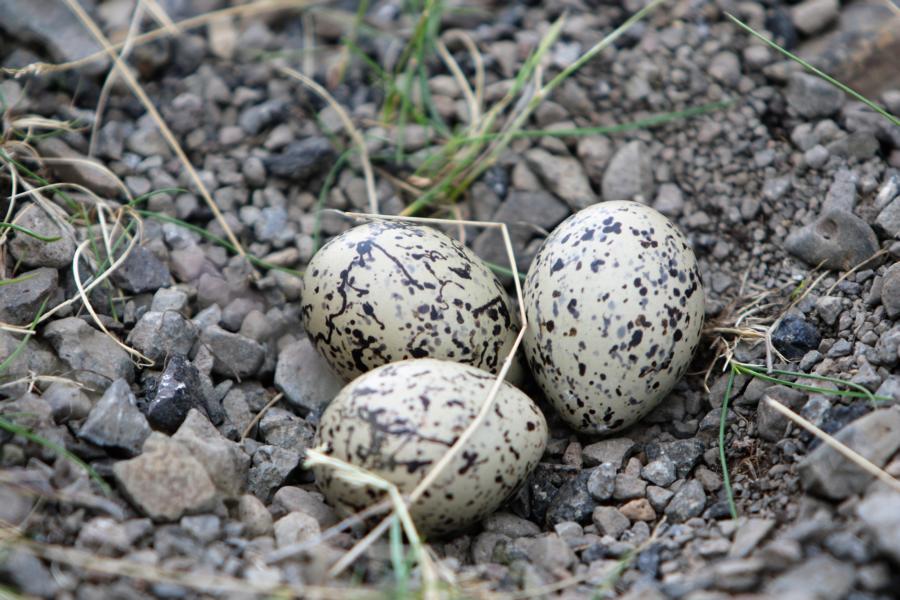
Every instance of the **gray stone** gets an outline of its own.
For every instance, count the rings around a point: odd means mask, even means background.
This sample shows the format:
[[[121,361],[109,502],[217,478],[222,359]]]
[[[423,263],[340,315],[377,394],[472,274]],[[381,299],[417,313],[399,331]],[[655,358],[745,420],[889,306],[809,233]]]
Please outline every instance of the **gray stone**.
[[[586,136],[578,138],[577,147],[577,154],[582,163],[589,178],[597,185],[601,184],[603,175],[609,160],[612,154],[612,148],[609,139],[603,136]]]
[[[287,346],[280,351],[275,371],[275,386],[284,393],[285,397],[292,407],[304,414],[317,412],[326,406],[337,394],[346,383],[334,373],[306,337]]]
[[[77,60],[101,50],[100,46],[87,29],[79,23],[65,5],[51,0],[36,0],[25,2],[18,0],[0,0],[0,12],[4,17],[0,25],[9,35],[30,43],[36,43],[47,48],[55,62],[65,62]],[[101,60],[87,66],[87,73],[97,74],[104,71],[108,66],[108,60]]]
[[[75,317],[70,317],[52,321],[45,327],[43,335],[53,346],[60,360],[71,370],[76,372],[76,379],[99,389],[104,389],[113,381],[120,378],[130,382],[134,377],[134,367],[129,355],[112,339],[88,325],[85,321]]]
[[[661,458],[650,462],[642,468],[641,475],[645,480],[662,487],[668,486],[676,480],[675,465],[668,457],[664,456]]]
[[[842,298],[838,296],[824,296],[817,299],[816,304],[817,313],[824,322],[829,325],[834,325],[843,309]]]
[[[274,491],[286,483],[290,483],[292,478],[300,468],[302,458],[299,453],[274,446],[265,445],[260,447],[252,454],[252,464],[248,476],[248,491],[265,502],[271,498]]]
[[[20,226],[46,238],[58,238],[53,241],[43,241],[20,232],[15,233],[8,243],[10,253],[14,259],[29,267],[41,267],[62,268],[71,267],[76,247],[74,235],[70,228],[60,223],[64,223],[60,217],[52,218],[36,204],[29,203],[18,212],[13,222]]]
[[[291,143],[279,154],[272,155],[264,159],[267,170],[271,175],[293,180],[304,180],[322,170],[334,158],[334,151],[328,139],[323,137],[311,137],[298,142]]]
[[[822,212],[825,213],[835,210],[839,210],[847,212],[853,212],[857,201],[857,188],[859,177],[857,172],[846,169],[840,169],[835,175],[822,206]]]
[[[645,452],[649,461],[667,458],[675,465],[677,477],[682,478],[686,477],[701,458],[705,450],[705,444],[699,439],[693,438],[662,443],[656,442],[648,443],[645,448]]]
[[[497,533],[511,538],[515,538],[538,535],[541,531],[541,528],[533,522],[510,513],[502,512],[497,512],[485,518],[482,524],[485,531]]]
[[[184,314],[188,307],[189,301],[189,296],[186,291],[178,287],[160,288],[155,294],[151,304],[150,311],[161,312],[171,311]]]
[[[277,99],[273,99],[243,109],[238,118],[238,123],[249,135],[257,135],[264,129],[283,118],[287,110],[287,106],[284,101]]]
[[[222,526],[221,520],[218,516],[210,514],[205,515],[185,516],[181,518],[179,523],[182,528],[190,534],[202,544],[206,545],[214,541],[220,537]]]
[[[22,339],[11,333],[0,330],[0,360],[5,366],[2,374],[11,379],[16,379],[29,376],[34,373],[46,374],[59,372],[62,368],[54,353],[41,341],[32,336]],[[8,385],[3,389],[8,394],[25,393],[30,385],[27,381],[16,385]]]
[[[699,516],[703,511],[706,505],[707,498],[706,493],[701,483],[695,480],[688,480],[675,494],[668,504],[665,510],[665,514],[670,521],[676,523],[681,523],[693,517]]]
[[[245,532],[247,536],[252,538],[267,535],[272,532],[273,523],[273,519],[270,513],[263,503],[256,496],[249,494],[243,494],[238,503],[238,518],[245,526]]]
[[[776,522],[772,519],[750,518],[743,522],[736,531],[733,543],[729,551],[729,557],[734,558],[743,558],[747,556],[765,539],[775,526]]]
[[[496,532],[486,531],[476,536],[473,542],[470,550],[474,564],[479,564],[496,562],[494,556],[498,546],[502,544],[504,546],[511,541],[510,537]]]
[[[84,393],[80,387],[64,382],[53,382],[44,392],[41,397],[50,406],[54,421],[59,424],[71,421],[77,421],[87,417],[92,407],[92,402]]]
[[[616,508],[607,506],[599,506],[594,509],[592,516],[592,520],[598,531],[603,535],[608,535],[614,539],[618,539],[630,525],[630,520]]]
[[[596,202],[597,198],[579,161],[570,156],[559,156],[552,154],[541,148],[533,148],[524,154],[529,166],[536,173],[548,188],[565,202],[575,212]]]
[[[274,523],[273,528],[277,547],[281,548],[311,539],[319,535],[321,531],[317,520],[308,514],[300,512],[291,512]]]
[[[821,31],[837,18],[840,8],[838,0],[806,0],[792,7],[791,12],[792,19],[795,26],[799,31],[808,36],[812,35]]]
[[[587,484],[588,491],[595,500],[600,501],[605,501],[612,498],[615,488],[617,468],[613,463],[608,462],[604,462],[591,471]]]
[[[790,420],[769,404],[769,399],[782,404],[795,411],[799,410],[806,400],[805,394],[800,396],[771,394],[766,393],[757,405],[757,433],[762,439],[774,443],[780,441],[786,433]]]
[[[260,437],[265,443],[301,453],[307,448],[312,446],[315,433],[312,425],[288,411],[274,406],[265,413],[259,423]]]
[[[881,296],[882,303],[888,316],[893,319],[900,316],[900,262],[892,265],[885,273],[883,277]]]
[[[149,249],[143,246],[137,245],[131,251],[121,265],[112,272],[111,279],[116,285],[129,292],[134,293],[154,292],[160,288],[171,285],[172,279],[168,266],[164,263]]]
[[[851,213],[842,211],[832,211],[822,215],[815,221],[791,232],[785,242],[786,250],[810,266],[822,266],[829,269],[846,271],[871,257],[878,249],[877,237],[867,223]]]
[[[886,205],[879,213],[874,225],[877,231],[887,238],[897,238],[900,233],[900,197],[897,197]]]
[[[872,476],[826,444],[822,444],[804,458],[799,467],[801,480],[808,491],[835,500],[841,500],[862,491],[871,480]],[[834,437],[879,467],[883,467],[887,461],[900,447],[900,407],[896,406],[877,410],[852,422]]]
[[[786,97],[790,106],[802,116],[809,118],[827,117],[837,112],[843,105],[845,101],[844,93],[822,79],[804,72],[798,71],[792,74],[786,91]]]
[[[155,362],[161,361],[172,355],[185,355],[189,354],[198,336],[198,329],[196,325],[177,312],[171,311],[159,312],[152,310],[145,313],[134,326],[127,339],[128,344]]]
[[[125,379],[116,379],[106,390],[102,397],[93,408],[78,433],[79,437],[95,445],[123,452],[130,456],[134,456],[140,453],[145,441],[151,435],[151,430],[144,415],[138,409],[136,399]]]
[[[36,318],[43,304],[44,312],[56,304],[52,301],[58,286],[58,273],[56,269],[50,268],[39,268],[35,270],[22,273],[15,278],[4,281],[4,285],[0,286],[0,321],[15,325],[28,325]]]
[[[564,521],[572,521],[580,523],[588,522],[596,504],[588,490],[588,481],[592,473],[588,471],[583,471],[562,485],[551,503],[546,515],[546,520],[549,526]]]
[[[828,149],[820,144],[816,144],[804,153],[804,162],[810,167],[814,169],[818,169],[824,166],[828,160],[830,154]]]
[[[632,200],[639,196],[646,204],[653,198],[654,186],[654,180],[651,162],[642,143],[638,141],[633,141],[620,148],[611,159],[602,182],[602,200]]]
[[[664,511],[669,502],[674,495],[674,492],[662,487],[651,485],[647,487],[646,494],[648,500],[653,508],[658,512]]]
[[[852,353],[853,345],[848,339],[837,339],[826,354],[826,357],[831,358],[837,358],[850,355]]]
[[[186,446],[155,431],[147,440],[141,455],[133,459],[117,462],[113,467],[113,473],[120,488],[129,500],[143,513],[155,521],[176,521],[186,514],[205,512],[213,508],[216,498],[216,489],[200,461]]]
[[[846,598],[853,585],[854,577],[854,566],[835,559],[825,554],[813,557],[783,573],[766,585],[765,592],[775,597],[786,598],[814,598],[818,600],[838,600]]]
[[[214,357],[213,372],[226,377],[246,378],[256,374],[262,365],[265,357],[265,349],[260,343],[239,334],[229,332],[216,325],[205,328],[201,333],[200,340],[209,350]]]
[[[218,490],[226,497],[238,497],[243,493],[246,485],[250,460],[238,444],[223,437],[202,413],[195,409],[191,409],[184,421],[171,439],[184,446],[190,454],[200,460],[209,478]]]
[[[613,438],[599,441],[584,447],[582,453],[585,466],[590,467],[598,465],[602,463],[612,463],[616,470],[620,469],[623,465],[625,460],[631,456],[637,451],[637,447],[634,441],[628,438],[621,437],[619,438]]]
[[[285,513],[300,512],[315,518],[321,528],[325,529],[337,523],[338,519],[334,509],[326,504],[320,495],[295,486],[286,486],[279,489],[273,497],[273,506],[281,509]]]
[[[857,514],[874,540],[880,551],[891,558],[895,564],[900,564],[900,493],[887,490],[869,494],[863,502],[859,503],[856,510]]]
[[[577,557],[567,542],[554,533],[538,537],[529,537],[516,540],[515,544],[524,550],[528,560],[533,564],[553,572],[567,569],[577,561]]]
[[[54,598],[60,593],[59,586],[56,579],[48,568],[44,565],[40,559],[27,551],[11,548],[5,555],[3,560],[0,564],[0,578],[12,585],[15,591],[29,597]]]
[[[681,189],[675,183],[663,183],[658,187],[656,198],[654,201],[653,206],[656,210],[671,218],[675,218],[680,216],[684,209],[685,203]]]
[[[115,199],[122,191],[112,174],[100,168],[100,164],[95,162],[69,147],[60,137],[48,137],[37,143],[38,151],[43,158],[58,159],[48,163],[51,169],[61,181],[74,184],[80,184],[96,193],[102,198]],[[85,163],[97,164],[96,168]]]
[[[639,478],[625,473],[621,473],[616,476],[614,493],[613,497],[617,500],[626,500],[643,497],[646,489],[647,483]]]
[[[726,86],[733,87],[737,84],[740,79],[741,75],[740,61],[737,55],[729,51],[721,51],[714,55],[711,60],[708,69],[709,74],[715,79]]]

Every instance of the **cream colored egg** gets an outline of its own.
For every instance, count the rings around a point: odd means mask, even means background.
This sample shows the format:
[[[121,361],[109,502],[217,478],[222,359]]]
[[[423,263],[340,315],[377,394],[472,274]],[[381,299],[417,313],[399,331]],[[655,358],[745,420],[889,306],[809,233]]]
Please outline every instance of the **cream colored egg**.
[[[390,221],[375,221],[354,228],[332,239],[313,258],[305,271],[302,310],[303,324],[317,349],[338,374],[349,380],[380,365],[412,358],[438,358],[468,364],[496,374],[514,341],[518,328],[518,317],[512,309],[508,295],[492,272],[476,255],[456,241],[433,228]]]
[[[546,395],[565,421],[578,431],[607,435],[634,423],[656,407],[686,372],[700,338],[704,314],[704,298],[695,256],[681,232],[664,215],[638,202],[612,201],[589,206],[560,224],[547,238],[528,271],[523,295],[529,324],[524,340],[528,365]]]
[[[432,359],[417,359],[382,366],[358,378],[346,386],[324,411],[317,434],[317,445],[324,445],[326,453],[365,469],[397,485],[402,493],[410,493],[452,446],[476,416],[487,397],[495,377],[485,371],[457,363]],[[494,511],[525,479],[542,458],[548,433],[544,416],[528,396],[509,384],[503,383],[490,413],[465,446],[424,495],[410,509],[418,529],[429,535],[445,534],[475,523]],[[381,498],[374,489],[350,485],[327,467],[314,468],[317,484],[330,503],[346,513],[358,512]]]

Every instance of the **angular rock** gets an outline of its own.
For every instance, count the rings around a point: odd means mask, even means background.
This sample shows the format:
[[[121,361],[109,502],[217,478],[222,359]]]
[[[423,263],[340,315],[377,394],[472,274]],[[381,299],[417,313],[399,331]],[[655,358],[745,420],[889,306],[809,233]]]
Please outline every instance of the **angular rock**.
[[[71,267],[76,247],[74,236],[71,230],[52,218],[36,204],[28,204],[18,212],[13,222],[20,226],[46,238],[57,238],[52,241],[44,241],[22,233],[18,232],[9,240],[8,245],[12,257],[23,264],[30,267],[43,267],[60,268]]]
[[[273,407],[266,412],[259,423],[260,436],[265,443],[301,453],[307,448],[312,446],[315,433],[314,427],[304,420],[284,409]]]
[[[273,528],[277,547],[281,548],[313,538],[320,533],[320,529],[318,521],[308,514],[301,512],[291,512],[274,523]]]
[[[825,213],[835,210],[840,210],[852,213],[856,205],[857,197],[857,188],[859,177],[858,172],[847,169],[840,169],[835,175],[834,179],[829,189],[822,207],[822,212]]]
[[[864,524],[881,552],[890,557],[896,565],[900,565],[900,493],[888,491],[879,491],[869,495],[857,507],[857,514]]]
[[[900,197],[897,197],[883,208],[876,219],[874,226],[877,231],[884,237],[889,238],[896,238],[900,232]]]
[[[752,518],[747,520],[739,526],[735,534],[733,543],[729,552],[729,557],[734,558],[743,558],[749,555],[758,545],[772,530],[776,524],[775,520],[769,519]]]
[[[11,379],[17,379],[27,376],[32,373],[50,374],[59,372],[62,368],[54,353],[41,341],[30,335],[23,343],[19,336],[0,330],[0,360],[5,366],[2,374]],[[29,382],[23,382],[22,384],[6,387],[4,391],[10,394],[23,393],[29,388]]]
[[[613,497],[617,500],[626,500],[643,497],[646,490],[647,483],[635,476],[629,475],[625,473],[621,473],[616,476],[615,488]]]
[[[675,465],[666,455],[661,458],[650,462],[642,468],[641,475],[644,479],[658,486],[664,487],[669,485],[676,480],[676,476]]]
[[[807,352],[817,349],[821,340],[821,336],[816,327],[807,321],[801,316],[794,314],[787,314],[772,333],[772,342],[776,349],[789,359],[795,359],[803,357]]]
[[[172,279],[168,266],[164,263],[150,250],[144,246],[136,245],[121,265],[112,272],[111,279],[116,285],[129,292],[134,293],[154,292],[160,288],[171,285]]]
[[[665,514],[671,522],[680,523],[685,521],[693,517],[699,516],[703,511],[706,505],[707,497],[702,485],[697,480],[688,480],[675,494],[669,502],[665,510]]]
[[[166,365],[165,369],[159,379],[153,396],[147,408],[147,417],[150,424],[154,429],[170,434],[174,433],[184,421],[191,409],[197,409],[209,416],[198,370],[181,355],[173,355]],[[220,423],[223,415],[220,410],[217,416]]]
[[[58,273],[56,269],[50,268],[40,268],[35,270],[21,273],[14,279],[7,280],[0,288],[0,321],[15,325],[28,325],[36,318],[43,304],[45,311],[55,305],[52,300],[58,284]]]
[[[837,16],[840,8],[838,0],[806,0],[792,7],[791,13],[793,21],[797,29],[804,34],[809,36],[821,31],[831,23]]]
[[[637,446],[633,440],[624,437],[608,439],[599,441],[584,447],[582,453],[585,466],[591,467],[604,463],[611,463],[617,470],[621,468],[625,460],[634,454],[637,450]]]
[[[588,491],[595,500],[600,501],[605,501],[612,498],[615,488],[617,470],[614,464],[606,461],[591,471],[587,484]]]
[[[113,473],[123,493],[141,512],[157,522],[176,521],[186,514],[205,512],[213,508],[216,500],[216,489],[199,459],[184,445],[157,432],[153,432],[144,445],[143,453],[136,458],[116,463],[113,467]]]
[[[900,262],[893,264],[884,274],[881,293],[881,299],[886,312],[890,318],[894,319],[900,316]]]
[[[597,529],[601,534],[610,536],[616,539],[630,526],[630,520],[617,509],[609,506],[597,506],[592,513],[592,520]]]
[[[668,458],[675,466],[677,478],[685,478],[701,458],[705,450],[705,444],[699,439],[694,438],[661,443],[653,442],[646,445],[645,452],[649,461]]]
[[[597,202],[597,198],[579,161],[570,156],[559,156],[552,154],[541,148],[533,148],[526,153],[525,157],[529,166],[540,178],[549,189],[560,198],[574,211],[579,210]]]
[[[146,419],[137,406],[136,399],[125,379],[117,379],[107,388],[102,397],[93,408],[78,433],[79,437],[98,446],[122,452],[129,456],[135,456],[140,453],[145,441],[152,433]]]
[[[273,506],[279,507],[286,513],[298,512],[306,514],[314,518],[319,524],[321,528],[325,529],[335,524],[338,520],[335,511],[323,501],[320,495],[295,486],[285,486],[278,490],[273,497]]]
[[[273,520],[271,514],[265,506],[257,497],[250,494],[243,494],[238,503],[238,518],[245,526],[245,534],[251,538],[266,535],[272,532]]]
[[[64,423],[71,420],[78,421],[88,416],[92,407],[92,402],[79,387],[63,382],[53,382],[40,397],[50,405],[53,418],[56,423]]]
[[[805,395],[790,402],[785,402],[782,397],[773,395],[765,394],[757,406],[757,432],[760,438],[773,443],[780,441],[785,436],[790,420],[786,417],[774,407],[769,404],[770,399],[785,405],[792,410],[798,411],[805,402]]]
[[[838,600],[847,597],[848,592],[852,589],[854,578],[854,567],[850,564],[835,559],[826,554],[822,554],[810,558],[799,565],[783,573],[766,585],[765,592],[773,597],[796,597],[815,598],[821,600]]]
[[[50,162],[51,170],[58,176],[60,181],[82,185],[106,199],[115,199],[122,191],[114,177],[103,169],[90,166],[84,163],[92,161],[70,147],[60,137],[51,137],[41,140],[38,144],[38,150],[42,157],[63,160]]]
[[[833,210],[824,214],[813,222],[791,232],[785,242],[785,248],[792,254],[810,266],[817,266],[821,263],[825,268],[846,271],[871,257],[878,249],[878,238],[867,223],[848,211]]]
[[[306,337],[289,345],[280,351],[275,371],[275,386],[283,392],[289,404],[303,414],[315,413],[324,408],[337,394],[346,383],[334,373]]]
[[[528,520],[506,512],[497,512],[485,518],[482,524],[485,531],[496,533],[513,538],[538,535],[542,529],[536,524]]]
[[[189,354],[198,336],[198,329],[195,324],[177,312],[171,311],[160,312],[152,310],[145,313],[135,325],[127,339],[127,343],[153,361],[160,362],[170,356]]]
[[[655,521],[657,516],[655,511],[649,501],[645,498],[638,498],[628,502],[619,509],[621,513],[631,521]]]
[[[276,99],[265,101],[259,104],[250,106],[242,110],[238,118],[238,123],[245,131],[251,135],[256,135],[267,127],[283,118],[287,110],[287,106],[284,101]]]
[[[589,522],[596,503],[589,492],[587,486],[591,471],[583,471],[562,485],[554,498],[547,512],[546,521],[551,526],[561,522],[570,521],[581,523]]]
[[[871,475],[826,444],[822,444],[804,458],[799,465],[801,480],[808,491],[835,500],[841,500],[862,491],[872,479]],[[852,422],[837,433],[837,439],[879,467],[883,467],[891,456],[900,448],[900,406],[876,410]]]
[[[113,381],[120,378],[130,382],[134,380],[134,367],[129,355],[117,344],[107,336],[91,327],[84,321],[75,317],[69,317],[50,322],[44,329],[43,337],[51,343],[60,359],[71,370],[76,371],[76,378],[99,389],[104,389]]]
[[[298,181],[304,180],[317,173],[333,159],[334,151],[328,139],[323,137],[311,137],[300,141],[289,144],[282,153],[273,155],[264,159],[264,163],[268,172],[272,175]]]
[[[809,118],[827,117],[837,112],[843,105],[845,101],[844,93],[819,77],[799,71],[792,74],[785,94],[789,105],[802,116]]]
[[[27,551],[11,549],[0,563],[0,579],[11,584],[15,591],[29,597],[48,598],[54,598],[58,596],[60,589],[56,579],[48,568],[44,565],[40,559]]]
[[[254,340],[238,334],[226,331],[219,326],[213,325],[203,330],[200,337],[200,341],[207,346],[214,358],[213,372],[226,377],[247,378],[257,373],[262,365],[265,357],[265,350],[263,346]]]
[[[654,187],[654,180],[651,162],[642,143],[638,141],[633,141],[620,148],[611,159],[603,178],[602,185],[602,197],[604,201],[617,200],[633,200],[637,195],[641,197],[644,203],[649,203],[653,197]]]
[[[218,431],[200,411],[192,409],[171,440],[184,446],[190,453],[200,461],[213,484],[226,497],[238,497],[243,493],[247,482],[250,459],[244,452],[240,445],[225,438]]]
[[[252,466],[248,474],[248,491],[264,502],[268,502],[275,490],[285,484],[292,483],[301,466],[302,456],[296,452],[273,446],[265,445],[258,448],[252,456]]]

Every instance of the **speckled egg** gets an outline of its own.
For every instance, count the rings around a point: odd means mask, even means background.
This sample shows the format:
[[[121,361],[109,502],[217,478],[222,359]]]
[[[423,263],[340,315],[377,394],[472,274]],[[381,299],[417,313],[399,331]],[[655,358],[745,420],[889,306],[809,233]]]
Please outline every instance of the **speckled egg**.
[[[512,310],[508,295],[492,272],[476,255],[456,241],[433,228],[390,221],[374,221],[349,230],[328,242],[313,258],[305,271],[302,310],[303,323],[313,344],[338,374],[349,380],[378,366],[411,358],[440,358],[471,365],[494,373],[498,371],[518,332],[518,317]]]
[[[468,365],[432,359],[415,359],[382,366],[358,378],[346,386],[324,411],[317,434],[317,445],[323,445],[326,453],[372,472],[396,484],[402,493],[410,493],[436,463],[444,456],[475,417],[487,397],[495,376]],[[548,433],[545,418],[529,397],[504,381],[490,413],[462,450],[410,510],[418,529],[429,535],[442,535],[475,523],[494,511],[525,479],[542,457]],[[317,484],[328,500],[342,512],[358,512],[381,498],[380,494],[371,488],[353,486],[336,476],[330,468],[319,466],[314,469]]]
[[[523,294],[529,323],[524,342],[528,364],[544,393],[566,422],[579,431],[604,435],[625,428],[643,417],[668,394],[687,369],[700,338],[704,312],[704,298],[695,256],[681,232],[659,212],[639,203],[627,201],[608,201],[585,208],[559,225],[544,242],[528,272]]]

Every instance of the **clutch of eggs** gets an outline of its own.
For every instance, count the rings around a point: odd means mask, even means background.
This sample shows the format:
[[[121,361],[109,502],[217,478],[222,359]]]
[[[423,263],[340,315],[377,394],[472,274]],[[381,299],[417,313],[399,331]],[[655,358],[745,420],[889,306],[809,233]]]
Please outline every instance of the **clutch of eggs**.
[[[564,221],[546,239],[528,271],[524,289],[525,308],[529,324],[523,342],[531,371],[555,409],[571,427],[586,433],[607,434],[629,426],[651,411],[671,390],[686,371],[700,338],[704,312],[704,298],[695,256],[681,232],[660,213],[638,202],[608,201],[587,207]]]
[[[350,382],[324,411],[315,442],[325,453],[362,468],[395,484],[402,493],[410,493],[443,456],[477,415],[496,377],[469,365],[433,359],[416,359],[381,366]],[[528,396],[504,381],[489,414],[450,464],[410,509],[417,528],[428,535],[442,535],[475,523],[497,509],[504,500],[512,494],[541,459],[546,445],[547,429],[545,418]],[[314,467],[317,484],[331,504],[344,513],[357,512],[381,499],[381,493],[369,487],[350,484],[324,465]]]
[[[512,310],[507,292],[486,265],[466,247],[433,228],[394,221],[374,221],[353,228],[332,239],[315,254],[305,272],[302,311],[303,324],[316,348],[337,373],[348,380],[381,365],[407,359],[429,357],[455,361],[497,373],[518,332],[518,315]]]

